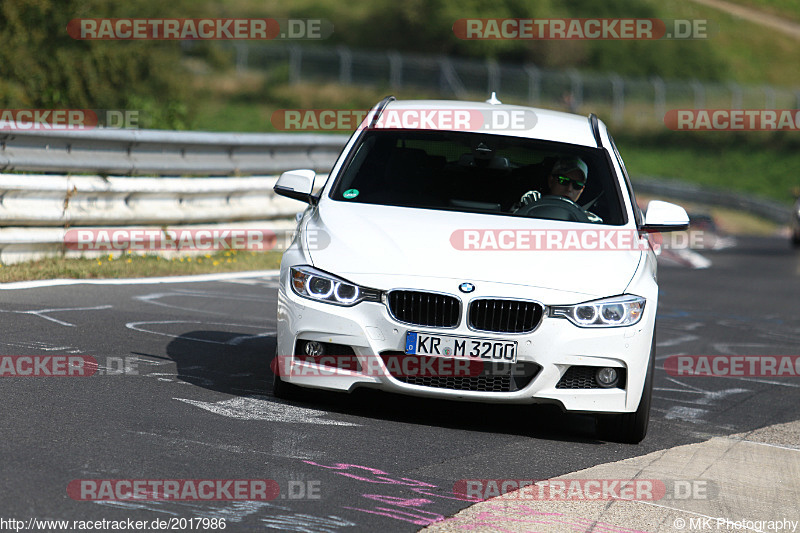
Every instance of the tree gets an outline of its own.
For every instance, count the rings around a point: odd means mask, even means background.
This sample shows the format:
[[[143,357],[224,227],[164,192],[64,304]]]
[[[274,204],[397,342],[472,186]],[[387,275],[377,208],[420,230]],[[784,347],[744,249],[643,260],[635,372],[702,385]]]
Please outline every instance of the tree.
[[[144,0],[122,3],[100,0],[4,0],[0,6],[0,105],[6,108],[17,107],[51,109],[123,109],[144,111],[142,127],[185,128],[187,88],[184,79],[187,75],[181,66],[180,42],[174,41],[76,40],[69,36],[66,29],[69,21],[77,18],[186,17],[188,12],[185,0],[173,0],[168,3],[158,0]]]

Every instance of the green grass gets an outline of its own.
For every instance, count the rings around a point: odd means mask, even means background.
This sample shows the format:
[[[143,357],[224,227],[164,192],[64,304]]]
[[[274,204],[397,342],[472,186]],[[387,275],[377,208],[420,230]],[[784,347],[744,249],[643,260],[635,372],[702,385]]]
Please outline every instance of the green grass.
[[[795,0],[727,0],[728,2],[759,10],[769,14],[785,18],[793,21],[800,22],[800,4]]]
[[[658,144],[644,143],[629,139],[618,139],[619,148],[631,176],[646,176],[670,178],[727,190],[743,192],[780,201],[788,204],[795,200],[800,192],[800,151],[791,146],[771,148],[760,142],[749,143],[731,140],[728,146],[721,142],[697,142],[692,146],[684,141],[678,143],[662,142]],[[722,139],[732,139],[722,132]],[[715,135],[713,131],[705,135]],[[680,135],[680,131],[673,134]]]
[[[71,258],[55,257],[0,266],[0,282],[47,279],[76,279],[129,278],[186,275],[276,269],[280,266],[281,253],[272,251],[268,252],[245,252],[233,250],[211,254],[176,257],[169,259],[154,255],[140,255],[128,254],[106,255],[95,258]]]
[[[760,25],[699,4],[683,3],[680,18],[695,18],[711,20],[718,30],[711,35],[708,40],[714,54],[723,58],[728,68],[728,77],[733,81],[754,85],[770,84],[778,86],[800,86],[800,70],[788,66],[797,61],[798,41],[771,28]],[[696,77],[702,78],[702,74],[687,72],[686,78]]]

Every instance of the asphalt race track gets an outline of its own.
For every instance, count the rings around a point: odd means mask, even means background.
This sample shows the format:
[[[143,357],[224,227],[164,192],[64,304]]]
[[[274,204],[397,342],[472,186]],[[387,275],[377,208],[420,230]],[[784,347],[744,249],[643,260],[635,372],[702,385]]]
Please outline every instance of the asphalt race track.
[[[285,403],[272,398],[269,362],[275,347],[276,280],[266,277],[207,282],[118,285],[71,285],[0,291],[0,355],[87,356],[99,362],[98,372],[88,377],[0,377],[3,401],[0,425],[3,482],[0,489],[3,519],[131,520],[225,518],[227,531],[416,531],[471,504],[451,492],[459,479],[544,479],[650,452],[800,419],[800,380],[796,377],[767,378],[671,377],[662,369],[664,359],[675,354],[800,355],[800,318],[798,311],[800,256],[781,238],[738,238],[736,247],[703,254],[713,261],[709,269],[695,269],[664,264],[659,272],[661,299],[659,307],[656,388],[649,436],[638,447],[595,440],[592,419],[545,407],[495,406],[414,399],[364,391],[349,396],[318,392],[302,403]],[[79,501],[66,490],[72,480],[267,479],[276,481],[281,494],[271,501]]]

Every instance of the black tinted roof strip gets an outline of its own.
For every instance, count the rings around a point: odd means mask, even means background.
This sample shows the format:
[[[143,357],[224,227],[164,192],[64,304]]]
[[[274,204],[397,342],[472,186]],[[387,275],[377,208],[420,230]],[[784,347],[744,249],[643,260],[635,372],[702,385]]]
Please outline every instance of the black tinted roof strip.
[[[369,126],[370,128],[374,128],[383,112],[386,106],[392,101],[397,100],[393,95],[389,95],[379,102],[376,106],[375,113],[373,116]]]
[[[600,135],[599,126],[599,120],[597,116],[593,112],[588,116],[590,123],[593,135],[597,144],[597,147],[600,148],[602,147],[602,143]]]

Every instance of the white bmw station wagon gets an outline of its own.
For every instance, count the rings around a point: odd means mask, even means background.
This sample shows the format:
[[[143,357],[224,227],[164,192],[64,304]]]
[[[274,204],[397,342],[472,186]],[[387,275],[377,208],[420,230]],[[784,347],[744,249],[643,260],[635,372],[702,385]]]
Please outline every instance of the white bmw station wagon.
[[[486,102],[398,101],[389,96],[372,109],[346,145],[319,192],[315,192],[315,172],[297,169],[280,175],[274,193],[308,203],[298,223],[296,237],[282,257],[278,304],[277,354],[273,364],[275,396],[292,399],[307,387],[346,392],[363,386],[410,395],[476,402],[520,403],[553,402],[568,411],[595,414],[602,438],[638,444],[647,433],[654,368],[654,333],[658,296],[656,260],[659,233],[688,228],[688,216],[681,207],[654,200],[643,213],[638,206],[624,164],[604,124],[594,114],[587,117],[548,110],[501,104],[494,96]]]

